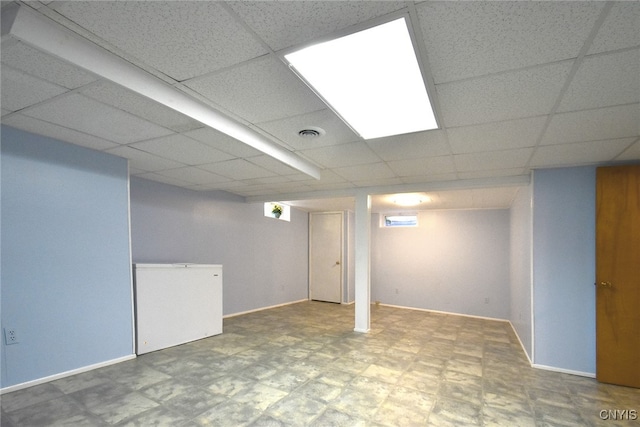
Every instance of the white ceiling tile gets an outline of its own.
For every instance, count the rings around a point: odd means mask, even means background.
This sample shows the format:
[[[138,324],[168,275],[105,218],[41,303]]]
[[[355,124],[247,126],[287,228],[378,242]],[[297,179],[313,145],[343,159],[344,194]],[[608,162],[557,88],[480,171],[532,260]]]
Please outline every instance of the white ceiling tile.
[[[238,188],[246,187],[250,184],[245,183],[244,181],[230,180],[229,181],[213,184],[210,185],[215,188],[231,192],[233,192]]]
[[[185,165],[176,161],[166,159],[149,153],[126,146],[119,146],[105,151],[117,156],[129,159],[129,163],[131,167],[139,170],[151,172],[169,169],[179,168],[185,166]]]
[[[274,50],[278,50],[313,40],[330,34],[338,30],[400,9],[405,6],[404,2],[394,1],[338,1],[334,2],[320,1],[304,1],[300,2],[290,1],[273,2],[251,1],[229,2],[229,6],[233,8],[248,25]]]
[[[12,113],[13,112],[7,109],[1,108],[0,107],[1,116],[4,116]]]
[[[183,133],[184,135],[213,147],[237,157],[249,157],[262,155],[262,152],[221,132],[208,127],[204,127],[199,129]]]
[[[274,136],[295,150],[301,150],[331,145],[335,145],[359,140],[358,136],[339,118],[330,110],[325,108],[321,110],[312,112],[307,114],[297,115],[278,120],[261,123],[257,125],[266,132]],[[297,133],[301,130],[311,128],[320,128],[326,132],[324,135],[314,138],[308,138],[302,137]]]
[[[532,158],[530,165],[532,167],[544,167],[564,165],[574,165],[603,162],[612,160],[626,149],[636,138],[622,138],[622,139],[564,144],[552,145],[538,147]]]
[[[519,149],[476,153],[462,154],[454,155],[455,164],[458,172],[469,172],[489,170],[495,170],[519,168],[524,168],[532,154],[533,148],[521,148]]]
[[[314,189],[305,184],[298,182],[290,182],[282,186],[278,186],[278,191],[280,194],[303,193],[308,193]]]
[[[640,160],[640,139],[639,139],[616,158],[615,160],[625,161],[626,160]]]
[[[209,184],[216,184],[229,181],[229,179],[196,167],[185,167],[181,168],[156,171],[157,174],[187,182],[193,184],[198,184],[202,185]]]
[[[640,45],[640,2],[636,1],[618,1],[612,3],[613,5],[606,19],[599,30],[589,50],[589,53],[595,53],[631,47]]]
[[[447,127],[460,126],[543,115],[548,114],[555,103],[567,77],[572,64],[571,60],[549,65],[452,83],[442,84],[436,86],[441,105],[441,116]]]
[[[297,170],[295,174],[286,175],[286,178],[290,181],[298,182],[307,181],[317,181],[317,179],[310,176],[304,173],[302,173],[298,171]],[[322,176],[322,172],[321,170],[321,174]]]
[[[88,84],[97,79],[95,76],[76,67],[68,63],[41,52],[22,43],[17,43],[6,48],[3,46],[1,54],[2,63],[9,65],[24,72],[60,86],[72,89]]]
[[[251,122],[264,122],[279,119],[293,115],[302,114],[326,108],[325,104],[292,72],[279,60],[271,55],[257,60],[251,61],[209,76],[184,82],[186,86],[240,117]]]
[[[542,145],[587,141],[613,139],[636,136],[640,135],[640,103],[631,105],[610,107],[591,110],[555,114],[552,119],[542,140]]]
[[[355,188],[354,184],[346,181],[342,183],[324,183],[320,181],[315,183],[307,183],[307,185],[311,187],[314,191],[336,191]]]
[[[141,119],[123,111],[96,101],[78,94],[73,94],[28,110],[23,114],[70,128],[105,139],[124,144],[172,134],[170,130]]]
[[[15,114],[2,120],[3,124],[10,126],[29,132],[46,136],[85,147],[97,150],[104,150],[118,146],[116,143],[60,126],[33,118],[19,114]]]
[[[437,157],[422,158],[412,159],[408,159],[388,162],[389,167],[400,177],[404,177],[415,176],[422,177],[434,175],[439,175],[453,173],[455,172],[455,167],[452,156],[441,156]]]
[[[367,145],[384,161],[440,156],[446,155],[451,153],[444,131],[438,130],[429,131],[368,140]]]
[[[234,188],[233,193],[237,194],[245,197],[258,196],[266,194],[273,194],[276,192],[275,189],[270,186],[258,185],[249,185],[241,187]]]
[[[528,170],[522,167],[517,168],[502,169],[492,170],[477,171],[467,172],[458,172],[458,179],[471,179],[494,178],[499,177],[518,176],[528,174]]]
[[[7,66],[2,66],[1,75],[1,103],[3,108],[12,111],[17,111],[67,92],[66,88],[50,83],[20,72]]]
[[[418,176],[412,176],[402,177],[403,183],[408,184],[425,184],[435,182],[440,182],[453,181],[457,179],[457,174],[454,172],[450,172],[448,173],[434,174]]]
[[[436,83],[451,81],[577,57],[603,6],[602,2],[528,2],[506,1],[501,2],[424,2],[416,6],[420,20],[433,77]]]
[[[321,185],[330,184],[345,183],[346,181],[345,179],[338,175],[333,171],[328,169],[321,170],[321,176],[320,180],[312,180],[306,184],[312,185],[316,185],[321,184]]]
[[[145,170],[138,169],[129,165],[129,174],[133,176],[136,175],[136,176],[139,175],[149,172],[143,171]]]
[[[258,156],[252,157],[249,160],[250,162],[268,170],[281,175],[288,175],[295,174],[297,170],[267,155],[262,155]]]
[[[593,56],[585,58],[573,79],[558,108],[558,112],[579,110],[640,102],[640,49],[636,49],[617,53]]]
[[[303,150],[301,152],[304,156],[321,165],[330,168],[380,162],[380,158],[363,142],[355,142],[333,146],[322,147],[313,149]]]
[[[278,184],[279,189],[286,184],[293,184],[286,177],[282,176],[268,176],[270,177],[257,178],[242,180],[248,185],[261,185]],[[295,185],[299,185],[299,183],[295,183]]]
[[[137,143],[130,145],[134,148],[163,157],[172,159],[188,165],[199,165],[232,159],[233,156],[182,135],[177,134],[167,136]]]
[[[350,181],[357,187],[383,187],[388,186],[399,185],[404,184],[402,178],[397,177],[385,178],[381,178],[371,177],[366,179],[360,180],[356,180]]]
[[[189,182],[167,176],[161,175],[157,173],[153,172],[147,172],[134,174],[130,172],[130,174],[136,176],[136,177],[154,181],[176,186],[185,187],[190,184]]]
[[[125,52],[139,59],[176,80],[181,81],[235,64],[267,53],[263,46],[240,24],[228,12],[222,2],[204,1],[193,1],[183,2],[165,1],[143,2],[71,2],[55,3],[54,7],[56,11]]]
[[[478,125],[450,128],[446,130],[454,154],[501,150],[535,146],[546,122],[547,116],[541,116],[523,119],[489,123]]]
[[[266,177],[275,175],[274,173],[249,162],[243,159],[235,159],[208,165],[199,166],[202,168],[217,174],[234,179],[242,180],[247,179]]]
[[[151,100],[126,89],[118,85],[105,81],[101,82],[82,90],[82,94],[98,101],[112,106],[138,116],[153,123],[163,126],[177,132],[183,132],[203,127],[203,124],[180,113]]]
[[[359,181],[385,179],[396,177],[395,173],[383,162],[377,162],[379,163],[361,165],[342,167],[333,169],[334,172],[349,181]]]

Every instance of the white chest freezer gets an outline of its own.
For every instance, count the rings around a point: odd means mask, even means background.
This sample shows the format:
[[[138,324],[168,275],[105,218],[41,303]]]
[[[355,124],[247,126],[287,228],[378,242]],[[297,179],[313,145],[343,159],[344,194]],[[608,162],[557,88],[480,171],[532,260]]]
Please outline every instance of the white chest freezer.
[[[134,280],[136,320],[136,354],[142,354],[223,333],[222,332],[222,266],[206,264],[134,264]]]

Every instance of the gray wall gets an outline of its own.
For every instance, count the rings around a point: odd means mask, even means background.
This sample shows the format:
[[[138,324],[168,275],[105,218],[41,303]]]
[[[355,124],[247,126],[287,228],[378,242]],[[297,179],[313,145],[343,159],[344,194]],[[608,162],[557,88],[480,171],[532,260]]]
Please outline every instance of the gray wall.
[[[372,217],[372,260],[371,264],[372,300],[387,304],[503,319],[508,319],[510,303],[509,288],[509,210],[457,210],[425,211],[419,213],[419,226],[415,228],[379,228],[379,214]]]
[[[596,166],[536,170],[533,175],[533,254],[534,364],[589,374],[595,374],[595,174]]]
[[[6,345],[2,339],[2,375],[1,384],[3,388],[133,356],[133,316],[129,243],[128,202],[128,168],[125,159],[2,126],[1,171],[1,319],[2,327],[16,329],[18,344]]]
[[[307,213],[292,209],[290,222],[264,217],[263,204],[247,204],[239,197],[223,192],[201,192],[191,191],[147,180],[131,178],[131,220],[133,261],[139,263],[161,263],[182,262],[223,264],[223,311],[225,315],[243,312],[308,298],[308,218]]]

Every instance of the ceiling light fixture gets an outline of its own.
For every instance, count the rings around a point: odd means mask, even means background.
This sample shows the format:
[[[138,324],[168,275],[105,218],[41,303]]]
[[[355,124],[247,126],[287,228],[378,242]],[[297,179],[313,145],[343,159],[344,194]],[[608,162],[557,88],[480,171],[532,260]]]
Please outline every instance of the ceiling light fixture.
[[[392,202],[401,206],[416,206],[424,202],[429,202],[431,199],[427,196],[421,194],[417,194],[403,193],[404,194],[399,194],[392,196]]]
[[[273,142],[254,130],[241,124],[163,81],[49,19],[28,8],[13,4],[2,9],[2,37],[9,35],[37,49],[64,60],[181,113],[217,130],[274,158],[285,164],[317,179],[320,179],[320,169],[315,165]]]
[[[401,18],[359,32],[304,48],[284,55],[284,59],[295,73],[333,110],[360,136],[367,139],[434,129],[438,127],[412,42],[406,18]]]

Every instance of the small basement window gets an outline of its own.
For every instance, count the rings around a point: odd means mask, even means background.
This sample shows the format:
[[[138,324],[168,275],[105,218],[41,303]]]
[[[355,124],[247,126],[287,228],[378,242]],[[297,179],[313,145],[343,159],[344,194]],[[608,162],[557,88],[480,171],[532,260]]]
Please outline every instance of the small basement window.
[[[283,204],[279,202],[265,202],[264,205],[264,216],[286,221],[290,221],[290,206]]]
[[[387,214],[381,216],[381,227],[418,227],[418,219],[416,214],[402,215],[385,215]]]

